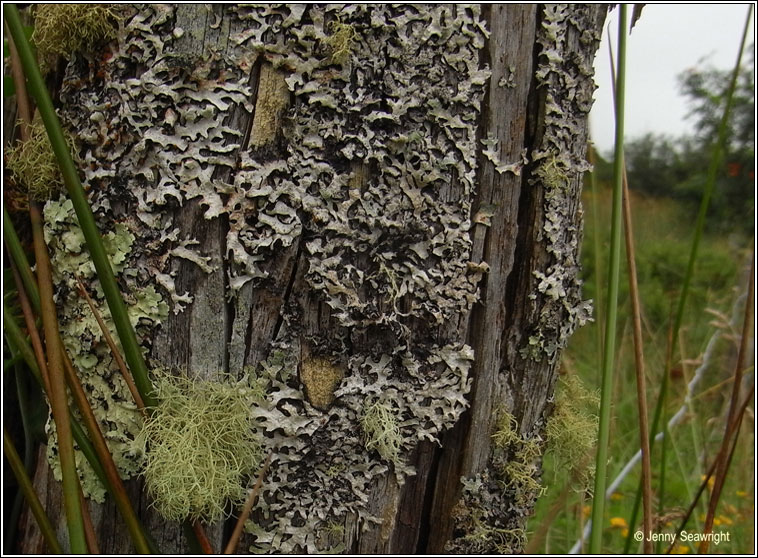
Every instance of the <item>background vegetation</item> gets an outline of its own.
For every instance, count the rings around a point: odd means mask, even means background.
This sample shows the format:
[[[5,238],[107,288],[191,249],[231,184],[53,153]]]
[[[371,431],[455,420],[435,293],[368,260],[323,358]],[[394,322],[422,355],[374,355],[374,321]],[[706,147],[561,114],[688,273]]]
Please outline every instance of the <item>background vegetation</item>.
[[[666,486],[663,509],[654,516],[654,532],[675,532],[723,439],[742,322],[746,285],[754,233],[755,180],[754,173],[754,54],[751,46],[739,74],[722,166],[718,172],[684,318],[670,376],[667,418],[686,405],[684,418],[671,432],[665,466]],[[662,378],[677,299],[685,274],[692,234],[725,101],[723,91],[732,71],[701,67],[679,76],[681,89],[690,106],[696,132],[691,136],[671,137],[649,134],[624,144],[634,226],[637,272],[641,300],[650,417]],[[599,155],[595,165],[595,188],[588,180],[583,199],[586,219],[582,256],[585,297],[595,299],[597,321],[574,334],[563,357],[562,378],[556,398],[557,413],[576,398],[576,382],[585,386],[584,407],[575,422],[583,429],[598,407],[586,405],[594,386],[599,386],[598,335],[601,339],[611,200],[612,165]],[[582,529],[590,517],[592,484],[587,479],[594,456],[594,448],[581,459],[565,460],[562,442],[554,443],[548,434],[548,448],[543,465],[543,483],[546,489],[528,526],[531,552],[565,553],[580,539]],[[750,413],[745,420],[714,522],[713,532],[728,532],[731,540],[709,547],[712,553],[752,553],[754,549],[754,417]],[[639,448],[634,356],[628,282],[622,277],[619,298],[619,324],[610,447],[609,477],[612,481]],[[623,553],[627,535],[641,528],[641,513],[635,526],[628,523],[639,481],[639,463],[618,487],[608,503],[602,549],[610,553]],[[702,532],[709,496],[706,491],[686,529],[691,533]],[[654,490],[660,478],[660,443],[652,447]],[[687,386],[700,366],[704,369],[690,402],[687,398]],[[677,542],[672,553],[697,553],[697,543]],[[746,386],[753,384],[753,366],[746,371]],[[641,543],[633,542],[631,552],[642,551]],[[574,389],[572,397],[560,396]],[[656,547],[665,553],[667,544]]]

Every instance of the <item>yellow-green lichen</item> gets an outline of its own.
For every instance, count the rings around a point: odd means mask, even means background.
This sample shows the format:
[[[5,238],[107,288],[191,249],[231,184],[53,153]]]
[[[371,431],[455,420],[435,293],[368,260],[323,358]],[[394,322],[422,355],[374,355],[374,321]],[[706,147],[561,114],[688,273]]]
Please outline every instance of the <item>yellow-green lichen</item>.
[[[254,394],[244,383],[201,381],[159,372],[154,385],[158,403],[151,416],[146,422],[140,437],[148,445],[144,474],[147,490],[154,500],[155,507],[166,519],[179,520],[187,517],[209,521],[222,519],[228,502],[238,503],[244,500],[249,479],[261,465],[262,449],[255,431],[251,407]]]
[[[342,367],[332,363],[330,359],[323,357],[311,357],[305,359],[302,363],[300,372],[300,376],[306,390],[306,394],[310,403],[319,410],[325,410],[329,408],[334,400],[334,392],[337,387],[344,376],[344,371]]]
[[[319,535],[320,544],[323,548],[322,552],[326,554],[335,554],[344,553],[345,547],[344,539],[345,537],[345,530],[344,523],[332,520],[320,524]]]
[[[331,33],[327,38],[325,42],[331,51],[331,61],[338,63],[343,63],[349,58],[352,48],[353,43],[359,39],[359,35],[352,24],[342,22],[339,16],[336,20],[331,22],[329,26]]]
[[[499,460],[499,479],[505,488],[513,492],[513,497],[517,505],[525,508],[532,499],[540,495],[544,490],[539,481],[539,459],[542,453],[538,438],[529,438],[518,431],[518,422],[512,414],[502,409],[497,425],[497,429],[492,436],[495,447],[504,455]]]
[[[121,7],[116,5],[98,4],[40,4],[35,7],[33,42],[36,46],[41,69],[43,74],[54,68],[59,56],[68,59],[75,53],[83,50],[96,41],[108,40],[114,38],[116,33],[115,25],[120,17]]]
[[[461,478],[462,486],[461,496],[451,512],[455,522],[454,534],[445,547],[445,552],[453,554],[513,554],[521,551],[526,541],[526,532],[518,516],[507,516],[504,512],[513,506],[493,484],[487,473],[483,472],[472,478]]]
[[[140,449],[134,447],[134,439],[142,429],[142,420],[129,391],[116,365],[102,332],[87,303],[78,291],[77,279],[81,279],[114,338],[118,338],[72,205],[70,199],[62,198],[46,202],[44,210],[45,237],[50,253],[54,281],[59,288],[57,295],[58,318],[63,343],[76,368],[107,442],[115,463],[122,477],[127,478],[141,471],[143,455]],[[129,222],[114,223],[111,230],[103,234],[103,244],[115,273],[122,285],[130,319],[140,337],[167,318],[169,308],[153,285],[138,285],[133,282],[134,272],[130,259],[135,238],[130,229]],[[105,489],[78,450],[77,461],[84,494],[99,502],[104,501]],[[59,479],[60,468],[57,456],[57,440],[52,422],[49,427],[48,453],[54,473]]]
[[[591,486],[594,470],[590,457],[596,445],[599,419],[597,413],[599,402],[599,394],[586,388],[577,375],[572,374],[560,379],[560,386],[556,398],[554,411],[546,425],[547,448],[555,457],[562,469],[572,471],[579,480],[577,490],[583,490]]]
[[[526,531],[522,528],[507,529],[488,525],[484,517],[484,512],[481,510],[471,510],[469,515],[472,526],[471,532],[462,538],[462,542],[472,548],[492,548],[499,554],[512,554],[514,549],[521,548],[526,544]]]
[[[46,130],[41,119],[38,115],[28,127],[29,137],[27,141],[21,142],[7,151],[6,167],[16,176],[22,187],[26,189],[32,200],[43,202],[53,197],[55,193],[62,190],[63,183],[58,164],[49,141]],[[66,133],[64,135],[71,151],[73,151],[74,141],[70,134]]]
[[[360,421],[364,435],[366,449],[371,450],[375,449],[381,457],[396,464],[401,463],[400,452],[402,444],[402,437],[396,412],[390,403],[378,400],[371,403],[367,403]]]

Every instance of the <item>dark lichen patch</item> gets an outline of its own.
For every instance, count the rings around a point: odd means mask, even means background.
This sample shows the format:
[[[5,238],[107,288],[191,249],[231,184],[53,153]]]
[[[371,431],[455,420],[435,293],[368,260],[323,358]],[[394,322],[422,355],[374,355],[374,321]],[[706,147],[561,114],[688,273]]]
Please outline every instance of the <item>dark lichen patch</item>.
[[[462,479],[463,488],[461,496],[452,513],[456,521],[452,537],[445,547],[446,552],[456,554],[512,554],[521,552],[526,541],[526,534],[522,518],[512,515],[512,509],[500,488],[492,481],[485,472],[471,479]]]

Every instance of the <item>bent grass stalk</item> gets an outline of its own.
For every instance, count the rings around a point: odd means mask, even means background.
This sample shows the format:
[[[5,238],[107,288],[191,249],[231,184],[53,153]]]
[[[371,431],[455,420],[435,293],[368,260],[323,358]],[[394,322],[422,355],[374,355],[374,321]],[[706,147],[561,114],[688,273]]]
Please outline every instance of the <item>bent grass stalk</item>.
[[[76,466],[70,422],[68,413],[65,375],[63,367],[63,347],[60,341],[52,284],[52,275],[47,248],[44,242],[42,214],[38,204],[30,200],[30,214],[37,270],[43,328],[45,337],[50,387],[49,399],[58,437],[59,457],[63,480],[64,503],[70,538],[71,551],[75,553],[85,553],[87,549],[81,508],[79,498],[80,487]]]
[[[96,419],[68,356],[65,352],[63,363],[70,389],[94,444],[87,442],[86,447],[89,451],[89,455],[85,454],[103,484],[110,492],[123,517],[138,552],[145,554],[155,553],[157,549],[151,548],[144,531],[132,507]],[[37,371],[43,383],[46,376],[46,366],[39,339],[22,284],[16,284],[27,326],[34,349],[34,356],[38,365]],[[84,450],[83,438],[87,438],[77,422],[74,437],[80,449]],[[93,461],[97,463],[96,468]]]
[[[8,343],[13,345],[15,351],[19,353],[41,388],[44,389],[44,385],[38,365],[33,351],[11,313],[3,302],[3,327]],[[89,441],[77,420],[73,417],[73,413],[69,411],[72,418],[71,422],[74,439],[92,467],[95,473],[104,485],[110,489],[103,470]]]
[[[590,553],[600,553],[602,540],[609,434],[611,418],[611,405],[616,328],[621,243],[622,183],[623,153],[626,38],[627,5],[622,4],[620,8],[618,35],[619,46],[616,94],[616,123],[614,165],[614,185],[611,224],[611,233],[606,311],[607,313],[604,346],[599,428],[592,516],[592,535],[590,541]]]
[[[69,536],[70,550],[74,553],[84,553],[88,550],[84,529],[83,512],[79,498],[81,488],[76,467],[71,428],[67,405],[67,398],[62,359],[62,347],[59,340],[57,319],[52,287],[52,276],[47,250],[42,232],[42,215],[38,204],[30,199],[30,217],[37,270],[41,317],[46,340],[49,382],[48,398],[58,436],[59,454],[62,476],[64,506]],[[21,115],[21,137],[24,142],[29,140],[29,131],[30,115],[25,93],[23,80],[19,79],[16,85],[18,98],[23,99],[19,105],[19,111],[24,111]],[[12,46],[14,73],[19,76],[18,65],[19,54],[14,43],[26,40],[17,10],[15,12],[18,33],[13,33],[13,24],[9,23],[13,37],[9,42]]]
[[[91,437],[95,442],[93,447],[99,458],[98,468],[109,480],[103,483],[109,487],[124,518],[138,553],[149,554],[151,550],[143,530],[129,501],[124,487],[88,401],[61,341],[52,296],[52,279],[49,259],[42,232],[42,218],[40,206],[30,199],[30,215],[38,272],[38,286],[32,281],[27,281],[31,299],[38,302],[46,337],[48,366],[46,366],[39,339],[32,338],[39,367],[51,405],[54,417],[60,416],[68,422],[69,418],[68,412],[59,410],[56,414],[55,404],[65,404],[65,379],[63,383],[63,398],[55,403],[56,387],[51,373],[64,372]],[[93,528],[87,529],[85,519],[91,523],[86,508],[81,505],[82,497],[77,474],[74,469],[75,483],[68,481],[64,462],[74,462],[70,423],[60,428],[55,420],[59,438],[61,468],[64,474],[64,501],[68,515],[78,507],[70,500],[74,498],[72,484],[77,486],[77,500],[81,525],[75,520],[73,527],[82,532],[71,538],[72,550],[81,543],[80,535],[91,552],[97,548]],[[30,117],[23,80],[19,79],[17,89],[21,122],[22,140],[28,140],[28,124]],[[16,246],[16,256],[25,270],[29,267],[20,245],[7,213],[4,217],[4,228],[12,231]],[[30,332],[35,332],[27,304],[25,315]],[[13,46],[13,65],[18,73],[18,54]],[[24,285],[18,284],[19,293],[24,290]],[[66,435],[70,446],[70,457],[66,442]],[[30,270],[26,275],[31,278]]]
[[[5,205],[3,208],[3,235],[8,253],[16,264],[19,273],[25,289],[34,308],[39,309],[40,305],[39,300],[39,296],[36,287],[36,281],[18,237],[9,214]]]

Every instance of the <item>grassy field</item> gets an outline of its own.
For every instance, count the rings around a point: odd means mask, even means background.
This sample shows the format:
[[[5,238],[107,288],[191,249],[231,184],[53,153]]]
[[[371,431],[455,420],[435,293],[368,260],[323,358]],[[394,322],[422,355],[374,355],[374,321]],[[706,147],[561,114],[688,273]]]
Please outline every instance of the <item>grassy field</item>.
[[[705,233],[702,242],[690,296],[670,376],[666,421],[684,405],[682,420],[671,430],[666,456],[663,501],[657,496],[661,472],[661,443],[652,447],[654,533],[670,533],[676,530],[722,440],[740,334],[743,305],[736,301],[745,290],[752,242],[744,237]],[[642,312],[649,414],[651,418],[663,372],[674,311],[685,270],[695,215],[684,206],[670,199],[633,197],[632,202],[638,274]],[[602,320],[604,293],[597,293],[597,284],[604,285],[605,261],[595,259],[595,249],[606,255],[611,191],[600,187],[594,205],[591,192],[584,192],[585,232],[582,259],[585,280],[584,296],[596,300],[596,322],[577,331],[564,354],[556,409],[573,405],[577,428],[592,431],[593,391],[599,384],[599,330]],[[590,513],[594,447],[585,458],[567,462],[562,440],[548,439],[543,476],[544,494],[529,525],[532,552],[567,553],[578,539]],[[636,389],[628,281],[624,267],[620,285],[618,335],[608,472],[612,481],[639,447]],[[752,553],[754,548],[753,415],[747,415],[712,529],[729,535],[729,539],[711,546],[710,553]],[[636,526],[628,525],[641,473],[637,464],[608,501],[602,548],[609,553],[623,553],[626,533],[640,529],[641,513]],[[706,492],[685,530],[691,533],[701,533],[709,496]],[[697,553],[697,542],[678,541],[673,552]],[[577,407],[576,378],[586,387],[585,404]],[[700,366],[702,370],[689,402],[686,398],[688,384]],[[634,542],[630,551],[641,551],[641,544]],[[568,397],[560,397],[561,390],[572,390]],[[656,549],[663,553],[668,545],[664,543]],[[746,375],[752,381],[752,366]]]

